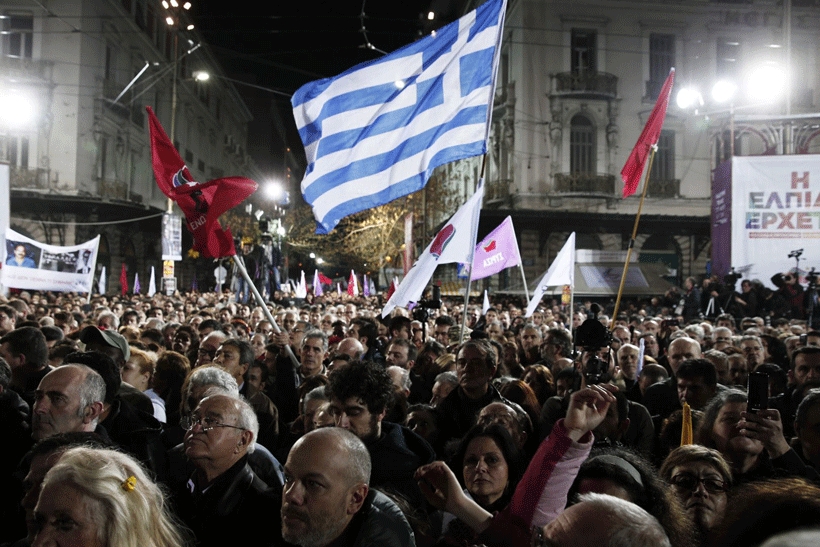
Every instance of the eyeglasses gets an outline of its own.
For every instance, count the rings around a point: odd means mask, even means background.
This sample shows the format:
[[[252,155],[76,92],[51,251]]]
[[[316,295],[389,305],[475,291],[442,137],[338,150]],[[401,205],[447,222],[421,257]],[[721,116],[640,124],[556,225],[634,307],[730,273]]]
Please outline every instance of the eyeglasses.
[[[198,350],[198,354],[203,355],[207,355],[212,359],[213,359],[216,353],[216,349],[210,350],[206,348],[200,347]]]
[[[201,426],[202,432],[207,432],[215,428],[222,427],[226,427],[245,431],[245,428],[221,423],[216,419],[211,417],[202,417],[195,415],[192,416],[184,416],[180,421],[180,425],[186,432],[192,429],[197,425]]]
[[[688,473],[681,473],[671,478],[670,482],[675,486],[684,490],[695,491],[699,484],[703,484],[705,489],[710,493],[714,494],[727,492],[728,488],[726,482],[722,480],[708,477],[702,478],[696,476]]]

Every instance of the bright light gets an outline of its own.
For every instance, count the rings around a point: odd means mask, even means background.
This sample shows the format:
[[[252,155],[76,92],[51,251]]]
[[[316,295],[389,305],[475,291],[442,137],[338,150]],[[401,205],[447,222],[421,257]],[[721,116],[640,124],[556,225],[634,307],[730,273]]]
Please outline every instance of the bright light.
[[[23,127],[32,124],[36,117],[36,109],[33,101],[22,95],[14,93],[0,96],[0,126],[15,128]]]
[[[431,32],[431,36],[434,37],[436,36],[436,31],[434,30],[432,31]]]
[[[783,94],[786,78],[783,70],[778,67],[772,65],[768,65],[757,68],[750,74],[747,85],[749,99],[755,102],[764,102],[776,100]]]
[[[195,28],[193,24],[190,24],[185,28],[189,31],[193,30]]]
[[[190,10],[190,9],[192,6],[193,5],[189,2],[185,2],[183,5],[183,8],[186,10]]]
[[[286,231],[285,227],[280,225],[277,229],[276,231],[279,236],[283,237],[286,235]]]
[[[396,80],[394,83],[395,87],[398,89],[403,89],[405,86],[405,82],[401,80]]]
[[[703,105],[703,99],[697,89],[689,87],[691,88],[684,88],[679,91],[676,97],[676,103],[680,109],[685,109],[696,108]]]
[[[728,102],[732,100],[737,90],[737,86],[733,82],[726,80],[720,80],[713,85],[712,92],[712,97],[716,102],[723,103]]]
[[[427,19],[431,21],[434,20],[435,16],[435,14],[433,11],[429,11],[427,15]]]
[[[177,0],[170,0],[170,4],[175,8],[179,6]]]
[[[170,5],[167,1],[168,0],[162,0],[162,4],[165,9],[169,9]]]
[[[169,26],[173,26],[174,24],[174,20],[171,16],[167,16],[169,17],[166,17],[166,22]]]
[[[325,262],[324,261],[321,257],[317,257],[316,259],[316,263],[317,265],[321,265]]]
[[[311,259],[315,259],[316,257],[315,253],[311,252],[309,255],[309,256]]]
[[[270,182],[265,185],[264,191],[267,197],[272,200],[277,202],[283,198],[284,192],[281,184],[277,182]]]
[[[197,71],[193,73],[193,76],[196,81],[203,82],[207,81],[210,79],[210,75],[208,72],[204,71]]]

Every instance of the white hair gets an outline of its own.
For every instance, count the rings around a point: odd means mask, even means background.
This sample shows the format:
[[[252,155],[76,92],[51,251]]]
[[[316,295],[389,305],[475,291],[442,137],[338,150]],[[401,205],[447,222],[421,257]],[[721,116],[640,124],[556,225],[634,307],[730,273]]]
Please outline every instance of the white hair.
[[[604,547],[671,547],[668,537],[658,520],[636,504],[609,495],[596,493],[588,493],[579,496],[579,502],[591,505],[595,513],[608,516],[612,525],[612,530],[607,543]]]

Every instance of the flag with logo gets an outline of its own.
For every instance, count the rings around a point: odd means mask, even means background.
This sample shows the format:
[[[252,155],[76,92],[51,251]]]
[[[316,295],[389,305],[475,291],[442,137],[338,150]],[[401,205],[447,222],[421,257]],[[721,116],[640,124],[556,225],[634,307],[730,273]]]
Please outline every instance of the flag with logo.
[[[507,216],[502,223],[482,240],[475,248],[472,270],[472,279],[476,280],[485,278],[495,274],[507,268],[518,266],[521,262],[519,250],[511,217]]]
[[[672,68],[661,90],[655,105],[636,144],[626,162],[621,172],[622,179],[624,183],[623,196],[625,198],[635,193],[640,183],[640,179],[645,167],[651,148],[656,146],[660,136],[671,94],[676,69]]]
[[[351,296],[359,296],[359,292],[357,280],[354,270],[351,270],[350,276],[348,281],[347,290],[347,294]]]
[[[478,8],[431,34],[379,59],[358,65],[335,77],[311,82],[298,89],[292,99],[294,118],[304,146],[308,164],[301,187],[304,198],[312,207],[317,223],[317,233],[328,233],[346,216],[384,204],[423,188],[435,168],[449,162],[486,153],[489,125],[507,0],[488,0]]]
[[[572,232],[568,239],[552,263],[547,271],[539,282],[527,307],[525,317],[530,317],[535,311],[547,289],[551,287],[566,285],[574,288],[575,250],[576,233]]]
[[[151,109],[147,107],[150,129],[152,156],[152,164],[157,184],[164,194],[179,205],[185,215],[186,223],[194,238],[194,250],[209,258],[217,258],[236,254],[230,229],[223,229],[218,221],[219,216],[239,204],[257,190],[257,184],[253,180],[242,177],[226,177],[202,183],[196,182]]]
[[[479,217],[484,191],[483,182],[480,181],[477,190],[463,206],[458,210],[438,233],[424,251],[391,296],[382,311],[382,317],[386,317],[397,306],[406,306],[411,302],[418,302],[435,270],[439,264],[456,263],[472,263]]]

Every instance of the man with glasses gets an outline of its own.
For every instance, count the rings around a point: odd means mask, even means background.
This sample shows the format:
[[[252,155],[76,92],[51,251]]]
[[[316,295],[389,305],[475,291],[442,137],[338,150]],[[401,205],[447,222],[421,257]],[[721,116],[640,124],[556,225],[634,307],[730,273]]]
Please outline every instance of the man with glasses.
[[[185,455],[195,468],[187,484],[175,492],[178,513],[184,524],[192,530],[199,546],[221,546],[238,542],[237,533],[241,526],[243,545],[281,545],[278,519],[270,519],[278,511],[279,501],[275,489],[270,489],[248,466],[248,456],[254,449],[259,426],[255,414],[249,404],[239,397],[225,394],[204,397],[192,414],[184,419],[182,425],[186,431],[184,442]]]
[[[214,331],[204,337],[199,346],[197,359],[194,365],[195,368],[210,364],[213,360],[217,350],[222,343],[228,338],[226,334],[220,331]]]

